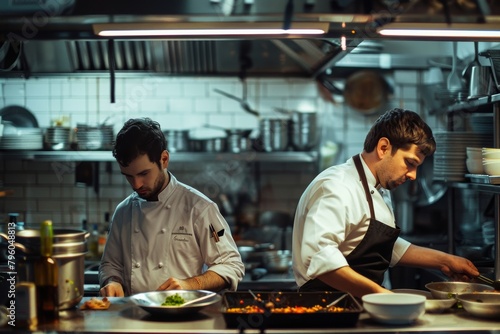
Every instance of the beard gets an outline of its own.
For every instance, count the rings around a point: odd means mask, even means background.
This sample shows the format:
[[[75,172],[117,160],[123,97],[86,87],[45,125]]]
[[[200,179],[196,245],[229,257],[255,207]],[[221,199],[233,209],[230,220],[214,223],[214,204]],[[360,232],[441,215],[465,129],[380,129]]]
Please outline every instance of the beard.
[[[151,191],[146,191],[146,193],[142,195],[138,192],[139,197],[147,201],[157,201],[159,193],[163,190],[166,181],[166,177],[165,173],[161,172],[157,178],[154,183],[153,189],[149,190]]]
[[[387,182],[387,186],[385,187],[384,188],[388,190],[392,190],[398,187],[406,182],[406,178],[404,179],[394,180],[390,180]]]

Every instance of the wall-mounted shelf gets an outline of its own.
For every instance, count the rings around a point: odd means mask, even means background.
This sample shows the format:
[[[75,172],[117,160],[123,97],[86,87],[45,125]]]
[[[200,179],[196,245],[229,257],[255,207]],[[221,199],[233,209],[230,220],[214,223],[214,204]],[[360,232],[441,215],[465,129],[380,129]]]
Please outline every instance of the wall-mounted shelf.
[[[185,162],[203,162],[229,161],[234,160],[252,162],[306,162],[310,163],[318,161],[318,152],[314,151],[301,152],[293,151],[285,152],[253,152],[231,153],[209,153],[187,152],[177,152],[171,153],[170,163]],[[39,161],[116,161],[110,151],[4,151],[0,153],[0,159],[34,160]]]

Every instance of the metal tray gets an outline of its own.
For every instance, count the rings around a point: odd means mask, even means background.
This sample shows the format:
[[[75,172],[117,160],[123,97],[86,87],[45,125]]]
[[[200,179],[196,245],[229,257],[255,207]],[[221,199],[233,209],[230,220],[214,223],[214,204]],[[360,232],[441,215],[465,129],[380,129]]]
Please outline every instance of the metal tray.
[[[353,297],[349,294],[344,298],[338,302],[337,306],[345,308],[345,310],[340,312],[332,312],[320,311],[312,313],[274,313],[270,312],[258,313],[233,313],[227,312],[228,308],[236,307],[239,308],[251,305],[259,305],[250,292],[225,292],[222,297],[222,313],[226,322],[227,328],[250,329],[282,328],[309,328],[313,327],[318,328],[351,327],[355,326],[363,309],[360,303]],[[346,293],[340,292],[269,292],[253,291],[253,294],[259,297],[263,303],[270,301],[274,303],[275,307],[299,306],[308,307],[319,305],[324,307]]]
[[[469,180],[473,183],[490,184],[500,184],[500,176],[492,176],[484,174],[465,174],[465,177],[471,179]]]

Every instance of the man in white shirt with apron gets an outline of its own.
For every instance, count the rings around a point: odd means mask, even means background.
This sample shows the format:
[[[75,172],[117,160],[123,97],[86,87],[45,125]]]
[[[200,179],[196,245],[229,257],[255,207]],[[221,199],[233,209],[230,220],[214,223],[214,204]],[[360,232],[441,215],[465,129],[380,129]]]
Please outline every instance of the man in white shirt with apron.
[[[398,265],[437,269],[453,279],[466,281],[479,275],[477,268],[467,259],[432,249],[414,245],[399,237],[400,231],[396,224],[389,191],[409,180],[416,180],[418,166],[422,164],[425,158],[433,154],[437,146],[429,127],[415,112],[396,108],[380,116],[367,135],[362,153],[349,159],[346,163],[331,167],[320,173],[307,188],[300,199],[294,219],[293,236],[293,265],[294,275],[300,291],[314,291],[337,290],[348,292],[357,297],[370,293],[389,291],[381,285],[388,267]]]

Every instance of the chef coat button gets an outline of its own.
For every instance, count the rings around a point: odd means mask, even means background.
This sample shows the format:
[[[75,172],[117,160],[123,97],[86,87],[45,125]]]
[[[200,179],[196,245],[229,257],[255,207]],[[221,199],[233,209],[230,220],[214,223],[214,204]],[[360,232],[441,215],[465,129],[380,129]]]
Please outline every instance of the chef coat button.
[[[159,262],[158,265],[159,268],[162,268],[163,267],[163,263],[161,262]]]
[[[137,233],[139,233],[139,229],[137,228],[135,228],[134,232]]]
[[[135,267],[138,268],[140,268],[141,264],[140,266],[140,263],[136,263]]]
[[[374,194],[374,190],[371,190],[371,194],[373,195]]]
[[[165,207],[168,209],[172,208],[171,207],[171,205],[169,204]]]
[[[164,229],[163,227],[161,230],[161,233],[165,233],[166,231],[165,227]]]

